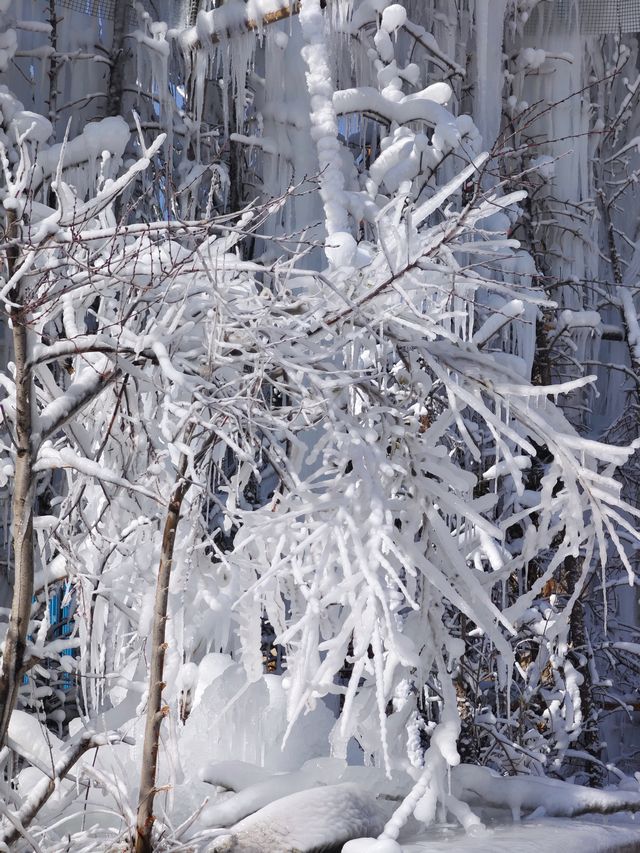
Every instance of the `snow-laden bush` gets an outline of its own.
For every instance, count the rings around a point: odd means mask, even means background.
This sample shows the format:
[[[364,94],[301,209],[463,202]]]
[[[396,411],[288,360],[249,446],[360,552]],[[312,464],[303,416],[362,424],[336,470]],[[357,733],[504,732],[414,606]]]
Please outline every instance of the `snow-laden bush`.
[[[204,174],[187,162],[198,148],[198,122],[183,129],[190,143],[130,134],[124,119],[112,116],[53,146],[51,125],[3,92],[5,263],[2,297],[13,328],[12,363],[2,374],[5,431],[1,467],[13,498],[14,600],[2,663],[5,729],[15,706],[62,730],[79,729],[67,750],[55,741],[54,773],[67,774],[84,748],[102,747],[94,768],[87,759],[41,814],[50,840],[72,831],[79,845],[97,804],[89,789],[96,785],[112,799],[103,837],[133,834],[141,768],[144,807],[152,805],[156,783],[177,789],[158,808],[167,837],[194,807],[202,725],[212,727],[216,757],[233,757],[278,764],[258,752],[270,717],[278,737],[304,742],[306,713],[326,732],[329,709],[335,717],[326,750],[411,776],[416,784],[384,829],[390,842],[411,814],[429,824],[441,804],[468,827],[478,822],[446,780],[473,728],[484,760],[513,770],[538,771],[550,753],[560,761],[583,732],[580,663],[570,653],[570,615],[597,560],[604,571],[611,546],[634,579],[618,530],[636,535],[614,474],[632,451],[583,439],[563,415],[556,398],[589,384],[589,376],[554,385],[532,384],[538,313],[554,306],[535,285],[536,265],[510,233],[525,195],[497,179],[471,118],[455,115],[451,83],[424,78],[419,65],[400,58],[414,42],[456,74],[457,70],[397,4],[362,2],[329,29],[318,0],[305,0],[289,36],[278,41],[307,79],[294,126],[309,142],[304,152],[283,146],[281,112],[266,109],[262,135],[236,134],[229,142],[262,150],[263,199],[227,215],[211,215],[230,196],[201,193]],[[8,746],[34,770],[20,777],[11,801],[25,828],[51,796],[41,758],[28,750],[29,725],[15,727]],[[331,84],[331,57],[344,51],[344,33],[360,47],[352,86]],[[193,110],[212,50],[186,34],[180,45],[195,61]],[[166,64],[150,64],[164,106],[157,120],[173,123],[175,102],[167,96]],[[52,623],[50,603],[65,581],[68,631]],[[169,153],[185,177],[174,197],[163,173]],[[138,32],[139,46],[164,55],[166,29],[155,27],[153,40]],[[233,51],[225,71],[245,81],[247,53]],[[199,38],[205,37],[216,10],[199,18]],[[236,118],[244,108],[245,87],[236,83]],[[8,817],[2,827],[5,842],[20,833]],[[549,584],[560,582],[564,597],[543,595]],[[44,797],[28,798],[36,772]],[[161,771],[146,759],[159,747]],[[264,676],[266,657],[278,674]],[[151,817],[139,832],[151,838]],[[543,690],[547,708],[533,707]]]

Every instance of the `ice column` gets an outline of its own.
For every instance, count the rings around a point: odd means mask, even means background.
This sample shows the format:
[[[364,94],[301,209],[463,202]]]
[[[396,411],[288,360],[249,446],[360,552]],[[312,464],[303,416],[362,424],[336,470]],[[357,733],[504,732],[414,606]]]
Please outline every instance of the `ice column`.
[[[311,133],[317,149],[320,174],[320,192],[323,204],[327,237],[325,249],[328,260],[335,266],[349,265],[355,253],[356,243],[350,232],[343,175],[341,164],[341,150],[338,138],[338,126],[333,101],[333,85],[325,34],[324,21],[319,0],[303,0],[300,12],[300,20],[305,45],[301,53],[307,65],[306,81],[311,103]]]
[[[503,47],[504,21],[506,10],[506,0],[476,0],[475,9],[476,37],[476,99],[474,115],[474,121],[482,136],[484,150],[491,150],[499,134],[502,104],[503,72]]]

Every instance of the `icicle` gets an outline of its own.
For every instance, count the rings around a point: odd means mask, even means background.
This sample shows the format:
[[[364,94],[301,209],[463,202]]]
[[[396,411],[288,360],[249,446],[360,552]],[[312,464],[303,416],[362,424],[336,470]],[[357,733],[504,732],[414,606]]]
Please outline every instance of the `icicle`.
[[[502,90],[504,82],[503,71],[503,25],[506,8],[506,0],[476,0],[475,7],[476,42],[476,64],[474,120],[482,136],[484,150],[491,150],[499,134],[502,103]]]
[[[245,122],[247,87],[247,76],[251,70],[256,44],[256,36],[254,32],[249,32],[236,37],[229,43],[230,57],[230,69],[233,95],[235,100],[235,127],[239,133],[242,129]]]

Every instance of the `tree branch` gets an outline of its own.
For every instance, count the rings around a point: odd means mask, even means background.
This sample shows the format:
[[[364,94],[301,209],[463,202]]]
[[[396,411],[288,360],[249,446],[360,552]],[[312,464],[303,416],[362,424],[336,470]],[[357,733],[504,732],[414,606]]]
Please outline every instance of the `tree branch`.
[[[0,837],[0,843],[11,845],[22,835],[19,827],[24,828],[28,827],[40,810],[46,803],[55,791],[59,781],[65,778],[71,769],[84,754],[91,749],[104,745],[123,742],[132,743],[118,732],[110,732],[106,734],[100,734],[95,733],[85,733],[76,741],[70,743],[69,747],[62,755],[54,765],[52,778],[46,777],[39,781],[30,792],[28,798],[22,806],[13,816],[16,820],[11,828],[7,828]]]
[[[201,37],[201,27],[195,26],[185,31],[183,38],[186,44],[196,50],[219,43],[222,38],[229,39],[250,31],[260,30],[264,27],[298,14],[300,10],[301,0],[295,0],[291,2],[287,0],[278,0],[282,5],[267,13],[260,19],[254,19],[247,16],[238,17],[229,13],[229,7],[222,6],[209,12],[200,13],[207,16],[207,29],[210,34],[204,43]],[[327,0],[320,0],[321,8],[326,8]]]

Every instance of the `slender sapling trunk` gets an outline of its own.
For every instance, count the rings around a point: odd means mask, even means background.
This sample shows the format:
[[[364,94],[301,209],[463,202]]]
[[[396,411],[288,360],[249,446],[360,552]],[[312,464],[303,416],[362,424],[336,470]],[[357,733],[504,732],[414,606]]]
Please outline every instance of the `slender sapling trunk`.
[[[168,597],[176,534],[183,500],[190,484],[184,477],[188,460],[183,456],[181,461],[175,486],[169,504],[165,521],[156,589],[151,641],[152,645],[147,709],[137,816],[136,853],[150,853],[152,846],[153,814],[160,732],[163,719],[169,709],[162,706],[162,692],[165,685],[163,679],[166,644],[165,637]]]
[[[11,715],[16,705],[19,688],[22,679],[34,587],[33,538],[33,504],[34,486],[32,468],[33,462],[31,403],[32,387],[31,372],[27,369],[28,355],[28,335],[24,308],[20,303],[19,284],[9,295],[15,369],[16,409],[15,435],[16,455],[12,508],[12,539],[15,577],[9,624],[4,646],[0,679],[0,746],[4,743]],[[17,267],[18,252],[17,244],[7,248],[7,264],[10,277]],[[17,234],[17,223],[13,211],[7,211],[7,233],[13,237]]]

